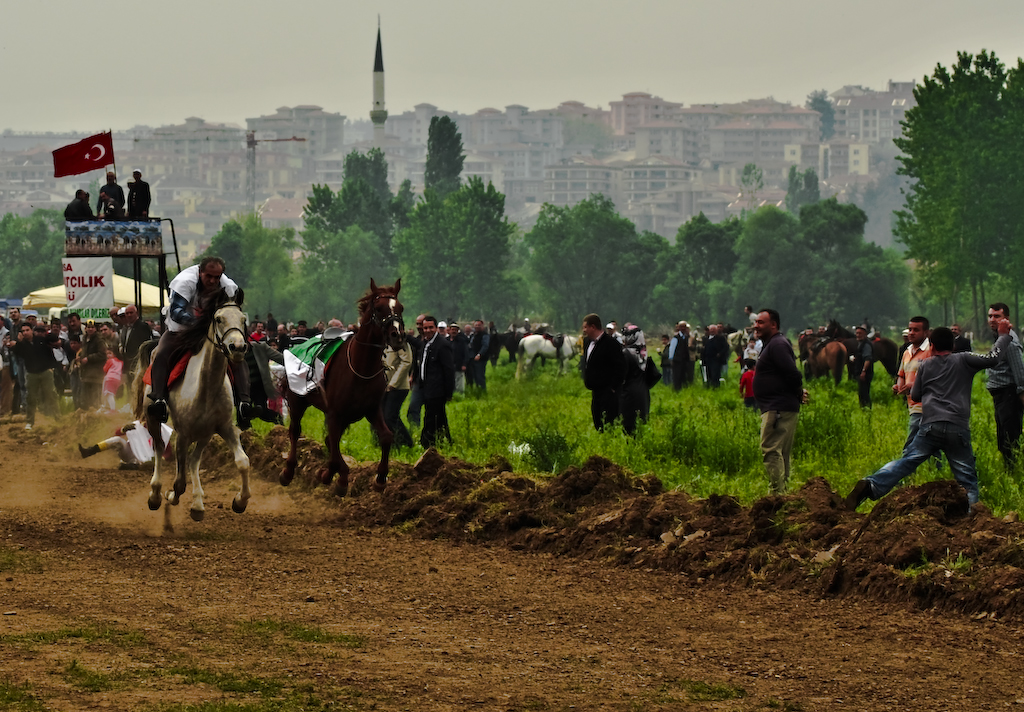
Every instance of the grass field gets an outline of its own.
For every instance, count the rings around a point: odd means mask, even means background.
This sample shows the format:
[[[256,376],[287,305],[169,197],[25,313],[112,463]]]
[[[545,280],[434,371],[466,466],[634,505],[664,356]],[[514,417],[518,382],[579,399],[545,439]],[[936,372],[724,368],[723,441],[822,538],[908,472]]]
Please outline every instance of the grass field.
[[[559,377],[556,365],[538,366],[520,382],[514,380],[514,364],[506,364],[504,354],[497,368],[489,367],[487,396],[457,395],[447,408],[454,443],[441,447],[443,454],[482,464],[496,455],[507,458],[518,472],[549,476],[594,454],[604,456],[639,475],[656,474],[668,488],[678,488],[700,497],[714,493],[734,495],[746,504],[769,493],[760,455],[758,414],[744,407],[738,390],[739,368],[730,364],[726,385],[716,391],[695,387],[675,393],[661,383],[652,390],[651,418],[632,439],[615,428],[599,434],[591,426],[590,396],[576,370]],[[891,378],[877,365],[872,390],[873,409],[860,410],[855,384],[845,380],[836,388],[827,378],[809,383],[810,403],[802,408],[794,447],[791,489],[799,488],[809,477],[822,476],[844,495],[857,480],[900,455],[905,440],[908,416],[904,402],[890,395]],[[997,513],[1022,508],[1021,472],[1007,473],[996,448],[992,403],[979,374],[974,387],[971,426],[983,501]],[[360,460],[379,459],[379,452],[365,420],[351,427],[343,439],[342,452]],[[913,484],[951,477],[947,467],[939,470],[929,462],[904,483]],[[323,440],[323,414],[311,408],[303,419],[304,435]],[[391,451],[394,459],[413,463],[423,452],[418,448]],[[270,427],[260,422],[257,431],[265,434]]]

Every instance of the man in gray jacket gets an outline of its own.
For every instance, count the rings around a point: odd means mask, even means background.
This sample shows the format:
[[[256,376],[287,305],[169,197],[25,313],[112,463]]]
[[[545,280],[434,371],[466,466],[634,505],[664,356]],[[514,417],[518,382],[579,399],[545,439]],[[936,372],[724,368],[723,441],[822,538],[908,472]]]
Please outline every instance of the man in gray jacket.
[[[857,482],[845,501],[846,507],[853,511],[867,498],[880,499],[921,464],[940,451],[945,454],[956,479],[966,491],[969,503],[973,506],[979,499],[977,475],[969,428],[973,377],[979,370],[990,368],[1005,359],[1010,342],[1010,322],[1004,318],[997,323],[999,337],[990,353],[984,356],[967,352],[953,354],[954,336],[948,328],[940,327],[932,331],[931,340],[934,355],[919,367],[911,392],[911,398],[923,404],[920,430],[902,458],[888,463],[870,476]]]

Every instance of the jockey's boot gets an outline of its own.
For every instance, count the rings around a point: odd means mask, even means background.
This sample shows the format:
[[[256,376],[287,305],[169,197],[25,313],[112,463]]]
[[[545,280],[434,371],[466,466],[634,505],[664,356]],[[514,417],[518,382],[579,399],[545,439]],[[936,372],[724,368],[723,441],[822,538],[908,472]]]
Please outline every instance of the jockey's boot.
[[[160,423],[166,423],[168,419],[168,410],[166,402],[163,398],[155,399],[151,393],[149,396],[154,401],[147,406],[147,415],[158,420]]]
[[[247,401],[242,401],[238,403],[236,418],[237,424],[240,430],[246,430],[250,428],[252,419],[258,416],[258,407]]]
[[[98,445],[93,445],[86,448],[79,444],[78,448],[82,458],[87,458],[92,456],[101,451]]]

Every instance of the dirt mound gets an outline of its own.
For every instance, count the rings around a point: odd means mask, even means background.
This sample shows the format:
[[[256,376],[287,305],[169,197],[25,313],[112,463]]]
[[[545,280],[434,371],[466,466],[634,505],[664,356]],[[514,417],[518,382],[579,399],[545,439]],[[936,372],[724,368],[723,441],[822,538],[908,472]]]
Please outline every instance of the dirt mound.
[[[897,490],[877,504],[869,516],[845,512],[841,498],[824,478],[813,478],[796,494],[766,497],[745,508],[734,497],[714,495],[700,501],[683,492],[666,492],[657,477],[639,478],[597,455],[547,481],[517,476],[502,457],[481,465],[443,457],[431,448],[414,466],[393,462],[388,487],[383,496],[369,489],[376,463],[352,463],[348,496],[336,500],[338,526],[386,527],[419,537],[498,546],[677,572],[693,583],[730,582],[753,587],[790,588],[821,596],[855,596],[994,617],[1024,618],[1024,529],[1012,516],[998,520],[982,505],[971,512],[963,490],[954,482],[939,482]],[[261,442],[247,434],[244,442],[256,475],[276,482],[287,450],[287,432],[279,426]],[[321,444],[302,439],[296,485],[312,487],[325,459]],[[233,467],[229,453],[213,450],[205,461],[208,467]]]

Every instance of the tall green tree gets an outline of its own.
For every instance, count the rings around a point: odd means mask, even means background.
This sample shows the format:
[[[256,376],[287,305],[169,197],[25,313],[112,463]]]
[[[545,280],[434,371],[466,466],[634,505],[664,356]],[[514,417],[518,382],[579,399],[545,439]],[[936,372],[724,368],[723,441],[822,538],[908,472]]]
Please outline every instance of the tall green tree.
[[[903,136],[894,142],[901,151],[899,173],[911,179],[904,207],[897,215],[896,236],[907,248],[907,256],[917,260],[927,286],[940,296],[955,303],[959,294],[968,291],[976,327],[983,321],[985,283],[991,273],[998,273],[1013,264],[1018,248],[1013,238],[1019,224],[1019,196],[1007,193],[1011,177],[1019,174],[1019,153],[1014,155],[1013,146],[1021,147],[1019,137],[1024,115],[1014,113],[1013,101],[1004,101],[1004,93],[1009,87],[1007,71],[994,54],[984,51],[977,55],[958,53],[958,60],[949,71],[941,65],[914,90],[917,105],[906,112]]]
[[[393,198],[388,181],[388,165],[383,152],[378,148],[372,148],[364,154],[354,150],[345,157],[343,164],[343,174],[345,182],[361,179],[369,185],[383,203],[388,204]]]
[[[427,156],[426,160],[424,182],[426,190],[434,190],[442,200],[459,188],[461,174],[465,158],[461,135],[455,122],[447,116],[435,117],[431,119],[428,131]]]
[[[757,193],[764,188],[763,174],[763,170],[753,163],[747,163],[743,169],[739,181],[742,190],[747,203],[747,212],[752,212],[757,204]]]
[[[227,274],[245,291],[245,303],[247,312],[265,314],[268,310],[286,314],[292,305],[290,293],[293,277],[293,262],[291,256],[297,245],[294,229],[290,228],[266,228],[257,216],[250,213],[225,223],[211,241],[210,247],[196,258],[196,262],[207,256],[218,256],[225,261]]]
[[[817,112],[821,115],[820,122],[820,136],[822,142],[827,141],[834,135],[835,115],[835,108],[829,98],[826,90],[822,89],[810,93],[805,104],[806,108]]]
[[[786,206],[788,211],[797,216],[800,214],[800,208],[804,205],[816,203],[820,200],[820,191],[818,177],[814,168],[809,168],[803,172],[799,171],[795,165],[790,167],[788,178],[788,189],[786,199]]]
[[[53,210],[36,210],[28,217],[20,217],[12,213],[5,214],[0,220],[0,253],[4,265],[0,272],[0,295],[20,298],[37,289],[52,287],[63,282],[61,260],[64,254],[65,241],[63,216]]]
[[[377,279],[383,259],[381,241],[377,235],[356,225],[350,225],[343,230],[306,229],[303,234],[303,255],[300,259],[291,288],[291,295],[295,305],[293,312],[297,319],[337,318],[347,323],[355,321],[358,315],[355,303],[369,286],[371,277],[382,283],[386,280]]]
[[[526,244],[531,249],[530,267],[547,311],[556,318],[560,329],[576,329],[586,313],[596,312],[606,319],[642,321],[644,305],[652,302],[648,276],[657,271],[657,261],[665,256],[666,243],[655,241],[649,236],[642,240],[633,223],[619,215],[610,199],[602,195],[593,196],[572,206],[562,207],[545,204],[534,227],[526,236]]]
[[[655,291],[655,302],[672,304],[672,314],[667,315],[666,322],[672,323],[684,317],[703,323],[730,319],[729,308],[716,302],[715,295],[722,294],[724,285],[730,284],[738,258],[734,248],[743,224],[737,217],[721,223],[713,223],[701,212],[679,228],[674,246],[669,250],[669,270],[666,278]]]
[[[403,276],[403,295],[408,294],[406,303],[418,305],[416,309],[430,311],[444,318],[455,317],[493,318],[503,313],[509,313],[516,299],[512,294],[514,287],[508,273],[512,242],[515,229],[504,214],[504,196],[489,183],[485,186],[478,177],[472,177],[468,183],[443,199],[433,190],[429,189],[410,215],[410,225],[396,236],[395,244]]]

